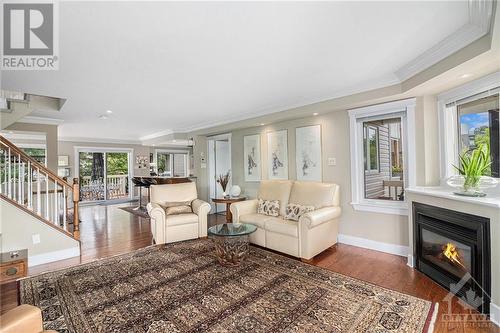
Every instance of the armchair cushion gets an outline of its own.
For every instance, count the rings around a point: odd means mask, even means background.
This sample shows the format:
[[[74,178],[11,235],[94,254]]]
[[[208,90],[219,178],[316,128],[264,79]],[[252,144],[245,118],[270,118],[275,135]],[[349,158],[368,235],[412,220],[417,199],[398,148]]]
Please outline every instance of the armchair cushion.
[[[190,214],[181,214],[171,215],[167,216],[166,221],[167,228],[168,227],[175,226],[194,223],[198,223],[198,217],[197,215],[193,213],[188,213]]]
[[[308,226],[309,230],[310,229],[329,221],[335,219],[339,217],[341,213],[341,208],[332,206],[330,207],[325,207],[305,214],[300,217],[299,222],[304,223]]]

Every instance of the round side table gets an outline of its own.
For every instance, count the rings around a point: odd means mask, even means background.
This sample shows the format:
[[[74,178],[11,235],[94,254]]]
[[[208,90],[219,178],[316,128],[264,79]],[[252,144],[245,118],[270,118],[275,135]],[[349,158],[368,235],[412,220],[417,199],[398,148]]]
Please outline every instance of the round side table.
[[[228,223],[232,223],[232,214],[230,210],[230,206],[232,203],[246,200],[246,197],[230,197],[226,198],[211,198],[212,202],[222,204],[226,204],[226,222]]]

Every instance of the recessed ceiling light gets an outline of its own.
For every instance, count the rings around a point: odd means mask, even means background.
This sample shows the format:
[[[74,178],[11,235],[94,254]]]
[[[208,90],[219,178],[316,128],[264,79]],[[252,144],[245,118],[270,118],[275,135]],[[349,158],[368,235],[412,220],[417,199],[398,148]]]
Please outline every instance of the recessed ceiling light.
[[[152,146],[155,146],[155,144],[152,144]]]
[[[260,126],[264,126],[266,124],[264,123],[260,123]]]
[[[99,118],[104,120],[109,118],[107,117],[109,116],[104,115],[100,115]]]
[[[314,114],[313,112],[313,116],[317,116],[318,114],[316,111]]]
[[[463,74],[459,77],[462,78],[467,78],[471,76],[471,74],[465,73],[467,74]]]
[[[171,141],[174,143],[176,143],[178,141],[174,139],[174,140]]]
[[[111,110],[107,110],[106,112],[107,114],[111,114],[114,112]]]

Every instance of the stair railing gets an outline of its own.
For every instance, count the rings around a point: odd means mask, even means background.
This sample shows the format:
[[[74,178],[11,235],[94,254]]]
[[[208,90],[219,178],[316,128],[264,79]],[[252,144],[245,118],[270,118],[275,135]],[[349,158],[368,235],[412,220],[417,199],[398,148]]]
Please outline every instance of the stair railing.
[[[47,224],[79,239],[79,216],[78,212],[79,194],[78,178],[73,178],[73,184],[69,184],[66,180],[58,176],[45,166],[27,154],[4,137],[0,135],[0,195],[6,200],[38,218]]]

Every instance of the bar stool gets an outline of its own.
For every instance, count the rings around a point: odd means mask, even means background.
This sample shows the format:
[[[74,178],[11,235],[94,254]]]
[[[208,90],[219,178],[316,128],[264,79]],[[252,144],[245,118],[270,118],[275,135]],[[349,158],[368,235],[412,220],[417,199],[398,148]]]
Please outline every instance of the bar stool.
[[[136,210],[145,210],[145,208],[142,204],[142,187],[145,187],[145,183],[143,181],[142,177],[133,177],[132,180],[135,186],[139,188],[139,206],[133,209]],[[149,186],[148,187],[149,189]]]

